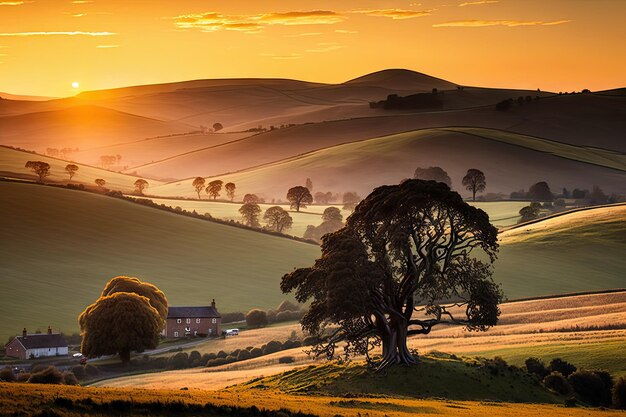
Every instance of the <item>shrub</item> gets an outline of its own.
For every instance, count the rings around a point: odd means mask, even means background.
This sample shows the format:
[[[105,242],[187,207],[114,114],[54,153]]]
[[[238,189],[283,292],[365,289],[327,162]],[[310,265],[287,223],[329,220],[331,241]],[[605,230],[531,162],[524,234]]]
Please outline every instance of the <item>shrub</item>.
[[[189,354],[189,358],[188,359],[190,364],[193,362],[200,362],[202,358],[202,356],[199,352],[194,350]]]
[[[317,337],[313,336],[308,336],[302,341],[302,345],[305,346],[311,346],[317,344],[319,340]]]
[[[277,313],[275,310],[271,309],[267,311],[267,319],[268,323],[272,323],[275,322],[276,317]]]
[[[246,350],[242,350],[238,353],[237,360],[240,361],[247,360],[251,358],[252,357],[250,351]]]
[[[559,358],[556,358],[551,361],[549,365],[549,369],[553,372],[557,372],[566,377],[577,371],[577,367],[572,364]]]
[[[273,341],[269,342],[263,350],[263,354],[266,355],[277,352],[281,350],[282,350],[282,346],[281,342],[277,341]]]
[[[209,353],[205,355],[209,356],[208,357],[208,360],[212,360],[217,358],[217,355],[214,353]]]
[[[262,349],[258,348],[254,348],[250,351],[251,357],[252,358],[254,358],[259,357],[263,355],[263,353]]]
[[[267,312],[257,309],[252,309],[247,313],[246,318],[246,322],[249,326],[254,327],[262,327],[268,324]]]
[[[78,365],[71,368],[71,372],[76,376],[76,378],[80,379],[84,378],[86,373],[84,367],[80,365]]]
[[[61,384],[63,381],[63,376],[57,368],[53,366],[50,366],[45,369],[36,373],[32,373],[28,381],[29,383],[50,384]]]
[[[296,341],[292,341],[292,348],[298,348],[302,346],[302,342],[298,340],[294,340]]]
[[[66,385],[78,385],[78,381],[75,375],[71,372],[64,372],[63,375],[63,383]]]
[[[572,389],[565,376],[558,372],[553,372],[544,378],[543,382],[546,387],[556,392],[561,395],[565,395],[570,393]]]
[[[543,379],[548,373],[548,371],[545,366],[543,362],[539,358],[531,357],[526,359],[525,363],[528,373],[536,375]]]
[[[208,361],[207,366],[208,367],[213,367],[223,365],[227,363],[226,358],[215,358],[217,359],[210,360]]]
[[[606,396],[606,392],[611,390],[606,387],[602,377],[594,372],[584,370],[580,370],[575,372],[568,377],[568,381],[575,392],[577,394],[585,401],[593,405],[600,405],[604,403]]]
[[[207,362],[211,359],[209,354],[203,354],[200,360],[200,366],[206,366]]]
[[[47,369],[49,366],[50,365],[36,364],[38,365],[33,365],[30,370],[31,373],[37,373]]]
[[[217,353],[216,358],[222,358],[222,359],[227,357],[228,355],[225,351],[221,350]]]
[[[295,321],[300,320],[303,314],[301,311],[284,311],[277,313],[274,321],[277,322]]]
[[[278,362],[281,364],[289,364],[295,362],[295,358],[292,356],[287,356],[279,358]]]
[[[223,324],[228,323],[240,322],[245,320],[245,314],[242,312],[234,312],[232,313],[222,313],[222,322]]]
[[[14,382],[16,378],[13,372],[9,367],[6,367],[1,370],[0,371],[0,381],[9,382]]]
[[[184,369],[188,367],[189,363],[189,357],[187,353],[183,352],[179,352],[169,358],[167,366],[168,369]]]
[[[22,373],[17,373],[15,381],[17,382],[24,383],[29,381],[31,374],[26,372]]]
[[[626,379],[622,377],[617,382],[613,387],[612,394],[612,402],[614,407],[618,409],[622,409],[622,410],[626,409]]]
[[[241,350],[242,349],[237,349],[233,351],[232,351],[229,356],[232,356],[237,357],[239,354]]]
[[[228,364],[233,363],[237,361],[237,357],[230,355],[225,358],[226,364]]]
[[[293,303],[287,300],[284,300],[277,308],[277,312],[290,311],[298,311],[299,307]]]
[[[99,371],[97,367],[93,365],[89,364],[88,364],[84,367],[87,375],[92,376],[97,376],[99,373]]]

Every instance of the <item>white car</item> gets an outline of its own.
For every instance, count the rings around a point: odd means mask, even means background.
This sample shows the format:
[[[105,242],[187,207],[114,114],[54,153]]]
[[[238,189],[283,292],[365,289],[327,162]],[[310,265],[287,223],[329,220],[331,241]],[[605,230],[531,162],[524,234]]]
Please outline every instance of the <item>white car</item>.
[[[75,358],[79,358],[83,357],[82,353],[79,352],[72,355]]]
[[[227,329],[225,332],[226,336],[235,336],[239,335],[239,329]]]

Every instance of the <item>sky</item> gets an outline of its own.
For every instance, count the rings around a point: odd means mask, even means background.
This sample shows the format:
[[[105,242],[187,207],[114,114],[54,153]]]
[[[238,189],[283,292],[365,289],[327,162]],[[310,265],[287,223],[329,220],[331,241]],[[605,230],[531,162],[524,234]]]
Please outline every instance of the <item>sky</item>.
[[[464,85],[537,89],[550,91],[599,90],[626,86],[626,0],[378,0],[296,1],[292,0],[0,0],[0,91],[14,94],[61,97],[85,91],[125,86],[208,78],[271,77],[337,83],[386,68],[408,68]]]

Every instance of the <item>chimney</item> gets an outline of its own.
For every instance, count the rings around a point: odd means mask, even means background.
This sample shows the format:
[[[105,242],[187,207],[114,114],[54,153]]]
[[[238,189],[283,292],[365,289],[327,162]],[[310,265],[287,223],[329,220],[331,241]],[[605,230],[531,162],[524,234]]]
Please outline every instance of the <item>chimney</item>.
[[[52,333],[52,329],[49,325],[47,331],[48,336],[49,335],[53,334]]]
[[[215,299],[213,299],[211,305],[214,309],[216,305]]]
[[[27,336],[27,330],[25,327],[22,332],[22,335],[25,339]]]

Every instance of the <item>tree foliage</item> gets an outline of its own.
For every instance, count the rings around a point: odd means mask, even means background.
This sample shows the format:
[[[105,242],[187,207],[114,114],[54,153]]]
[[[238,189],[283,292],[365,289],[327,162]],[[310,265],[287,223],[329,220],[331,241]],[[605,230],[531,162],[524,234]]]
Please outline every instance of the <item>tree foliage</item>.
[[[231,182],[229,182],[225,184],[225,188],[227,196],[231,202],[234,200],[236,187],[235,183]]]
[[[73,164],[67,164],[65,168],[65,171],[68,173],[70,180],[71,181],[73,177],[79,169],[79,168],[77,165]]]
[[[330,192],[316,192],[314,196],[314,199],[317,204],[324,204],[322,205],[329,204],[332,200],[333,202],[333,194]]]
[[[396,364],[412,364],[417,361],[407,348],[406,339],[409,335],[428,334],[434,326],[460,324],[471,330],[484,330],[497,323],[500,312],[498,305],[502,297],[500,289],[492,280],[491,263],[495,260],[497,251],[497,229],[491,225],[485,212],[466,203],[445,184],[432,181],[408,180],[399,185],[378,187],[358,205],[343,229],[323,237],[321,256],[312,267],[298,269],[284,276],[280,288],[286,293],[294,292],[298,303],[311,301],[309,310],[301,321],[303,330],[324,339],[312,349],[312,354],[333,358],[339,342],[345,342],[343,357],[364,354],[378,370]],[[372,348],[383,344],[381,362],[373,363],[368,354]],[[482,252],[484,260],[472,256],[474,252]],[[414,317],[416,310],[421,315]]]
[[[519,221],[520,223],[529,221],[534,220],[538,218],[540,214],[541,205],[537,202],[533,202],[528,206],[526,206],[520,209],[519,213],[521,217]]]
[[[137,179],[134,184],[136,191],[139,194],[143,194],[144,189],[148,188],[149,184],[146,180],[142,179]]]
[[[106,181],[103,179],[99,178],[94,181],[97,186],[101,188],[102,188],[106,185]]]
[[[258,204],[253,202],[249,202],[244,204],[240,207],[239,212],[242,216],[244,224],[245,224],[251,227],[259,227],[260,225],[259,220],[259,216],[262,210]]]
[[[192,184],[198,196],[199,201],[201,198],[200,194],[201,192],[204,188],[206,180],[202,177],[197,177],[193,180]]]
[[[475,201],[475,197],[477,192],[483,192],[486,187],[486,180],[485,176],[483,172],[477,169],[469,169],[465,175],[462,180],[462,184],[467,190],[472,192],[473,201]]]
[[[263,218],[266,222],[268,228],[277,232],[281,233],[285,230],[291,228],[293,221],[289,213],[279,206],[272,206],[265,211]]]
[[[168,302],[165,294],[154,285],[147,282],[143,282],[135,277],[119,276],[110,280],[106,285],[102,292],[101,297],[103,297],[121,292],[133,293],[148,298],[150,305],[158,311],[164,323],[166,321],[168,313]]]
[[[340,210],[338,208],[334,207],[329,207],[324,210],[324,211],[322,215],[322,220],[325,221],[336,221],[341,222],[343,221],[343,217]]]
[[[45,177],[50,175],[50,166],[48,163],[41,161],[27,161],[24,167],[31,169],[38,177],[38,181],[42,184]]]
[[[261,200],[257,195],[253,194],[245,194],[243,200],[243,202],[244,204],[249,203],[253,203],[257,204],[261,202]]]
[[[222,190],[223,181],[221,180],[214,180],[209,183],[206,189],[207,194],[215,200],[220,194],[221,188]]]
[[[553,201],[553,195],[548,184],[544,181],[533,184],[529,189],[528,194],[529,198],[534,201]]]
[[[268,324],[267,314],[265,311],[258,309],[251,309],[246,315],[246,322],[249,326],[254,327],[262,327]]]
[[[313,190],[313,183],[311,179],[306,177],[305,186],[312,194]]]
[[[451,187],[451,179],[447,172],[442,168],[437,166],[431,167],[433,166],[427,168],[419,167],[415,170],[413,179],[429,180],[441,182]]]
[[[221,123],[217,122],[213,124],[213,128],[214,132],[217,132],[223,129],[223,125]]]
[[[343,194],[342,203],[343,201],[343,210],[349,211],[353,211],[356,207],[356,206],[362,199],[356,192],[350,191]]]
[[[287,194],[287,198],[291,205],[291,208],[299,212],[301,208],[306,208],[307,204],[311,204],[313,202],[313,198],[308,188],[301,186],[297,186],[289,189]]]

